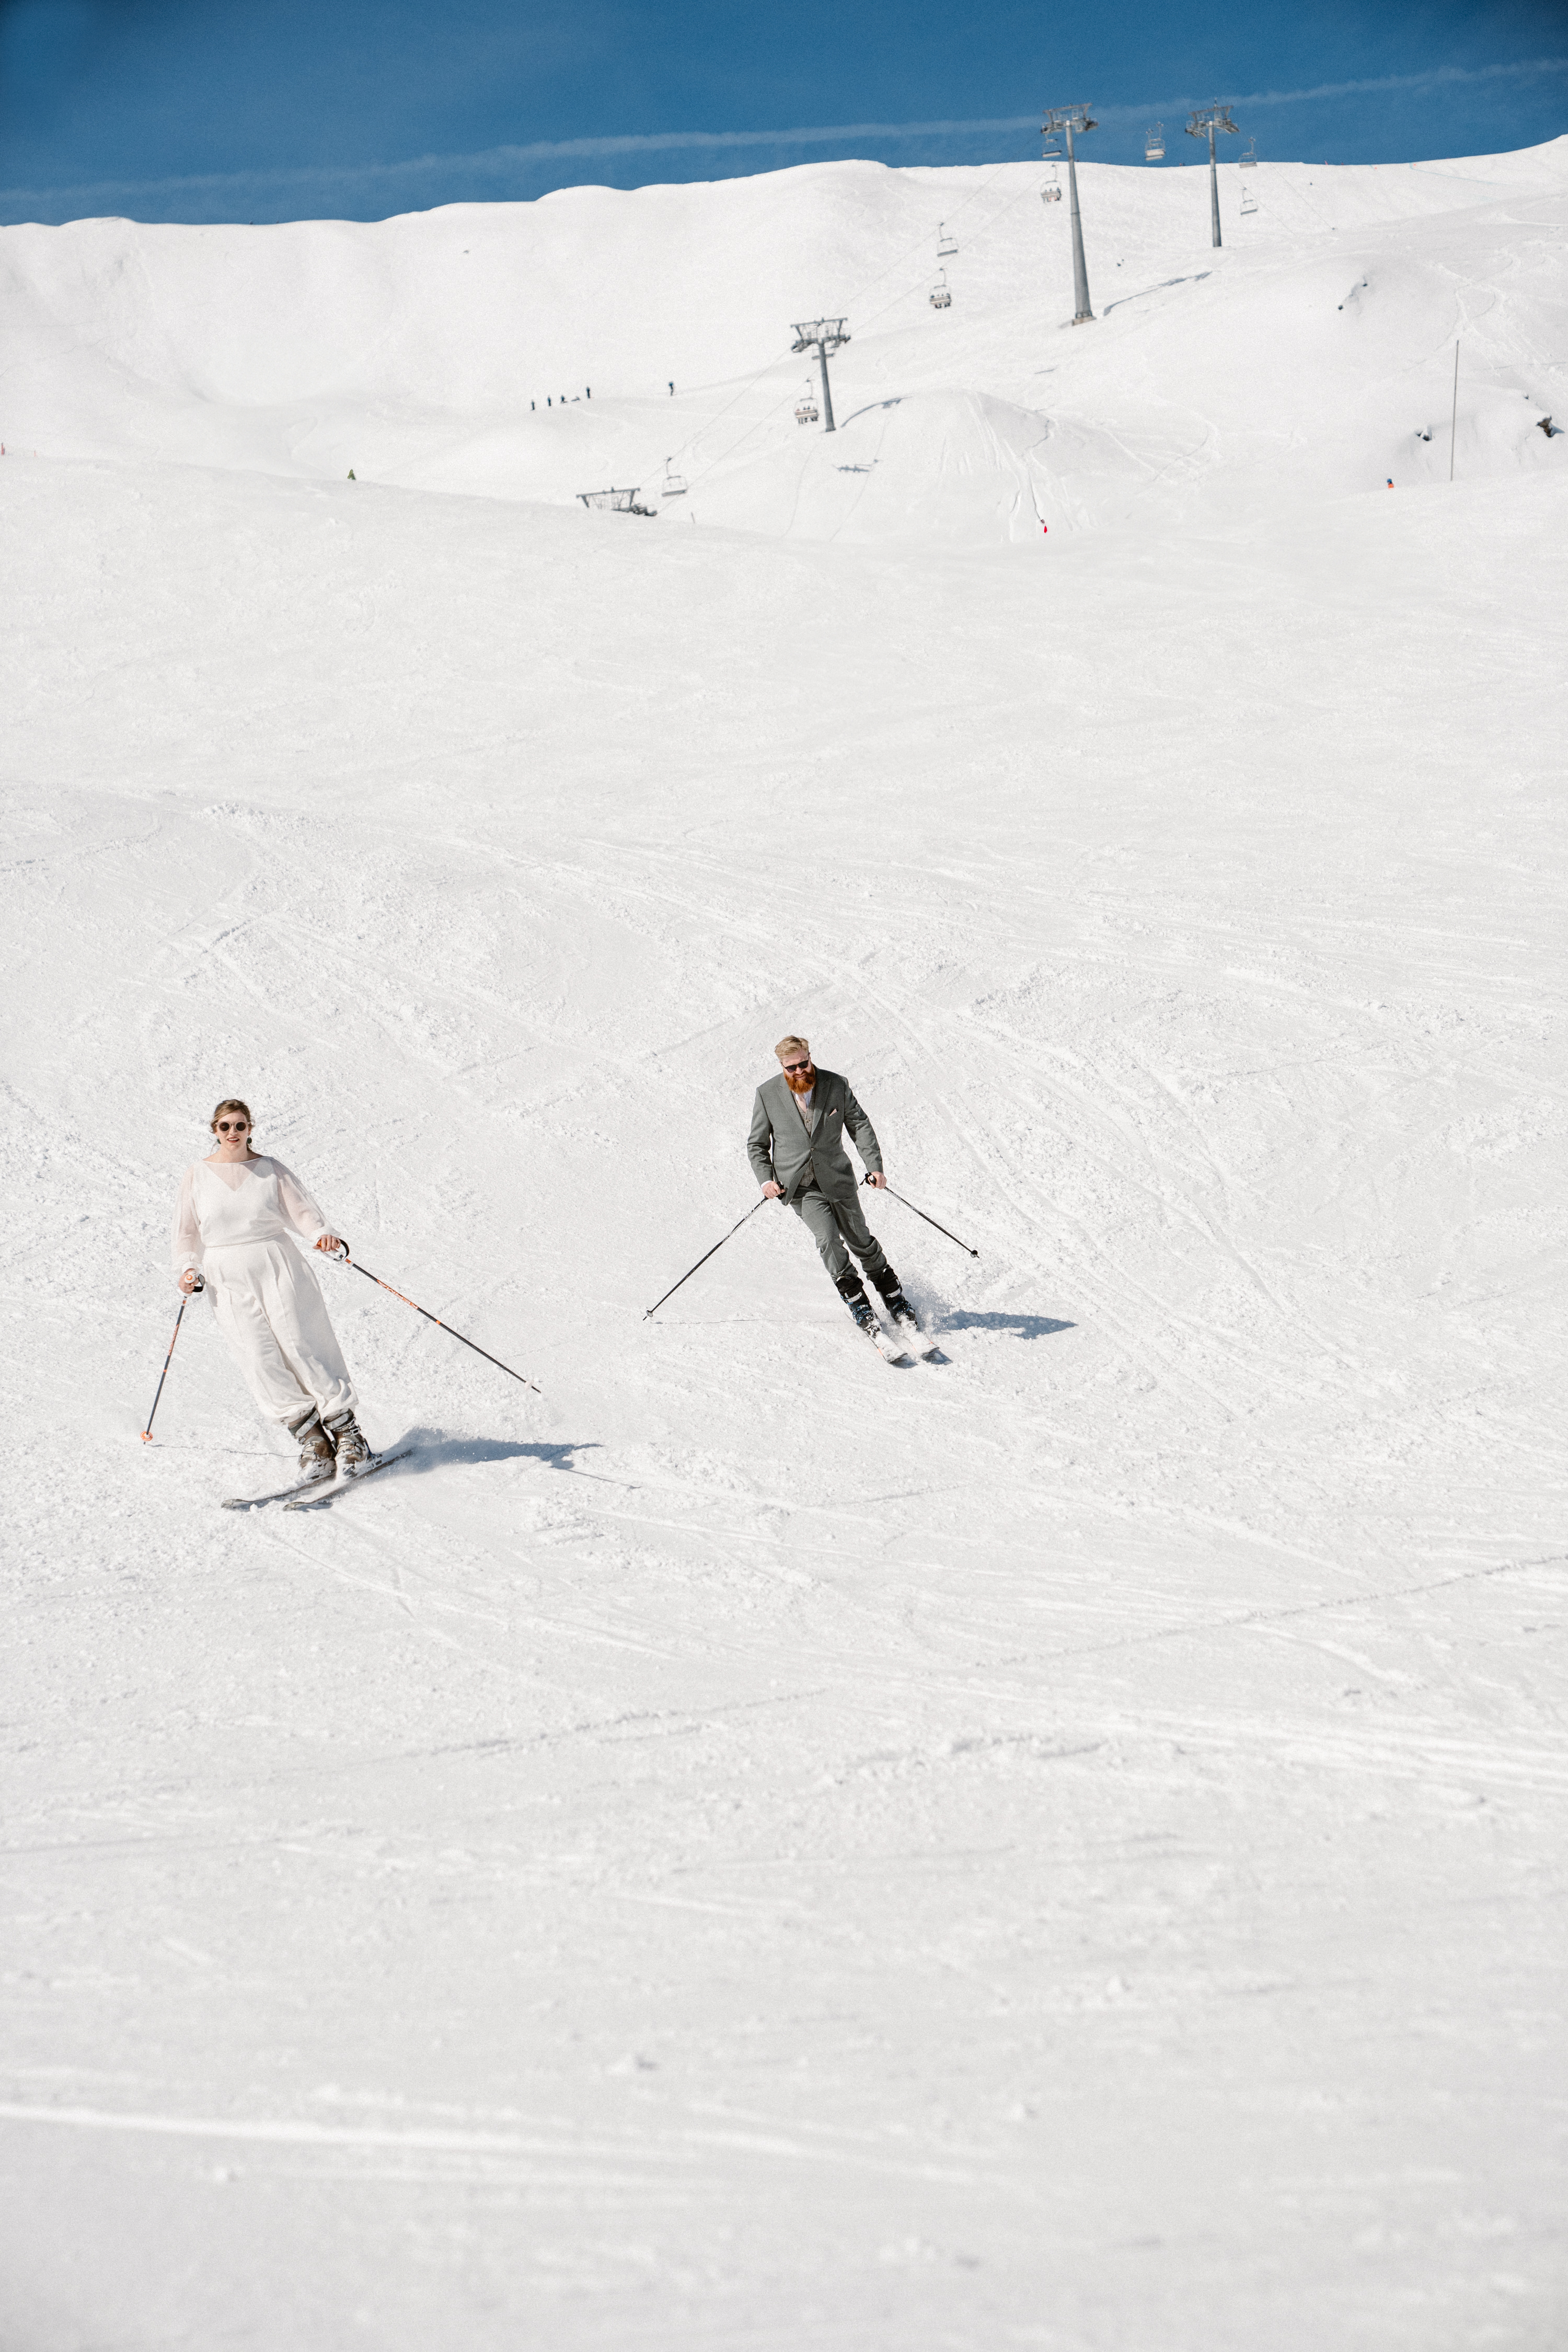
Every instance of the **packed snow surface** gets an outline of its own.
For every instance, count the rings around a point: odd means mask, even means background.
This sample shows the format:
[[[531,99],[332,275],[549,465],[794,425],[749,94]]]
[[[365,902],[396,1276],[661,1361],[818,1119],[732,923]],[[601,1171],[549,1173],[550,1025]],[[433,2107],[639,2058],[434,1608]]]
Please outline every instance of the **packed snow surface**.
[[[1095,326],[1071,331],[1066,206],[1039,204],[1040,167],[934,173],[836,164],[740,183],[261,230],[82,225],[4,231],[7,1073],[8,1978],[0,2124],[0,2335],[8,2351],[471,2352],[1552,2352],[1563,2333],[1563,620],[1568,595],[1564,142],[1529,154],[1381,172],[1267,165],[1214,253],[1201,173],[1083,172]],[[373,1271],[541,1384],[537,1398],[351,1269],[322,1270],[372,1440],[410,1458],[324,1512],[223,1514],[287,1470],[199,1303],[185,1317],[153,1437],[138,1444],[174,1319],[165,1239],[180,1171],[232,1092]],[[789,1028],[856,1085],[900,1191],[979,1255],[883,1196],[869,1214],[948,1360],[894,1371],[857,1336],[788,1210],[760,1213],[650,1321],[643,1312],[756,1198],[742,1147],[752,1090]],[[789,322],[844,311],[836,436],[796,426]],[[958,240],[950,310],[929,306],[939,216]],[[641,486],[648,518],[583,510],[578,490]]]

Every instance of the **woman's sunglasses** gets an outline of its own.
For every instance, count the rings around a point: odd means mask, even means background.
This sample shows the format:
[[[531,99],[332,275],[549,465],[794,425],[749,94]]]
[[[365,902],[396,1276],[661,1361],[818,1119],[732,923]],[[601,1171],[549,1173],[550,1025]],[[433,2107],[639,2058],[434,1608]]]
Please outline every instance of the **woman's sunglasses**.
[[[241,1133],[247,1131],[250,1122],[240,1120],[217,1122],[216,1132],[226,1135],[231,1132]]]

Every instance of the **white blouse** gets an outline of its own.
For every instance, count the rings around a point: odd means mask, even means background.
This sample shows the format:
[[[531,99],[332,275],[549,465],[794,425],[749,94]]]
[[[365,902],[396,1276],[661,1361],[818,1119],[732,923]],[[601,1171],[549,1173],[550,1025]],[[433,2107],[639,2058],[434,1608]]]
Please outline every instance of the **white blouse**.
[[[279,1239],[291,1230],[312,1244],[331,1231],[314,1201],[286,1165],[263,1154],[246,1160],[230,1162],[198,1161],[188,1165],[183,1176],[173,1226],[173,1266],[177,1280],[187,1268],[200,1269],[205,1251]]]

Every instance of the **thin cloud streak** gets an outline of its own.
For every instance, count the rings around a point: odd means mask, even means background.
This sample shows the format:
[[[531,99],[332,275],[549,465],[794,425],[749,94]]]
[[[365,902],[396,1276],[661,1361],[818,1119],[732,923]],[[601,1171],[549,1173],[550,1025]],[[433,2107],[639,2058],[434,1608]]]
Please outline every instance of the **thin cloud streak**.
[[[858,138],[888,141],[957,138],[1038,129],[1041,108],[1008,118],[896,123],[864,122],[805,128],[603,135],[502,146],[464,154],[431,154],[394,163],[343,166],[325,164],[236,173],[0,190],[0,205],[7,209],[33,201],[51,207],[98,197],[202,195],[244,189],[261,194],[324,186],[343,192],[395,189],[438,174],[504,178],[531,164],[644,153],[837,144]],[[1568,56],[1474,68],[1443,67],[1415,74],[1320,84],[1307,89],[1254,92],[1227,101],[1236,109],[1280,107],[1354,96],[1420,91],[1568,72]],[[1204,101],[1185,96],[1101,107],[1097,119],[1109,124],[1178,113]]]

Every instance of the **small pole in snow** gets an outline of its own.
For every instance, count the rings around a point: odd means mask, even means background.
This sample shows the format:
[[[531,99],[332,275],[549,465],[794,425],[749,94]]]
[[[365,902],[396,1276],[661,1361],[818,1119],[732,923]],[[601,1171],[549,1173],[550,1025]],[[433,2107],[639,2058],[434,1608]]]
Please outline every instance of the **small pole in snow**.
[[[1457,429],[1457,404],[1459,362],[1459,343],[1457,339],[1456,349],[1451,421],[1450,458],[1450,484],[1455,479],[1455,451]]]

